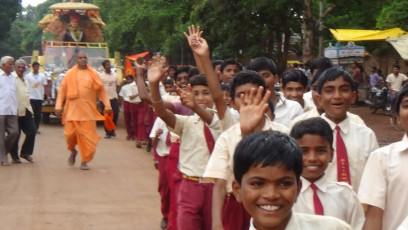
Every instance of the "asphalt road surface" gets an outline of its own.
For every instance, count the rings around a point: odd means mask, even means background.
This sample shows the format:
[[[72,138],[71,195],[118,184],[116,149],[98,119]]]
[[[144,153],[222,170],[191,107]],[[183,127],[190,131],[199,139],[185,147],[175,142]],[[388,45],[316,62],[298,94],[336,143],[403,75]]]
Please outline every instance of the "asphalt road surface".
[[[67,151],[62,127],[57,120],[51,120],[51,124],[41,124],[40,128],[41,134],[37,135],[35,150],[33,157],[37,162],[30,163],[22,159],[23,163],[9,166],[0,166],[0,202],[1,230],[24,230],[28,229],[35,230],[81,229],[88,230],[96,229],[101,230],[155,230],[159,228],[161,218],[159,196],[157,190],[157,180],[158,174],[153,165],[153,155],[142,149],[136,149],[134,141],[127,141],[123,125],[119,124],[116,138],[110,139],[101,138],[96,153],[94,160],[89,163],[91,170],[85,171],[79,169],[80,158],[78,154],[74,168],[67,165],[69,154],[68,149]],[[102,126],[98,126],[98,134],[103,137],[104,131]]]

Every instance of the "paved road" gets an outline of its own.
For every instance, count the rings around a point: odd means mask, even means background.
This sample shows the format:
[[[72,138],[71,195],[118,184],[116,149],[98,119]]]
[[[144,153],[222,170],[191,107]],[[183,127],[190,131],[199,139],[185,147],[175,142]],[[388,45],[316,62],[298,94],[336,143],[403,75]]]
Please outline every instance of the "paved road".
[[[90,230],[94,229],[103,230],[132,230],[136,229],[145,230],[154,230],[159,229],[159,223],[161,218],[159,198],[157,191],[157,172],[153,167],[152,154],[147,152],[143,149],[137,149],[134,142],[125,140],[126,135],[122,124],[117,132],[117,138],[111,139],[102,138],[98,146],[95,158],[89,165],[92,169],[88,171],[80,171],[78,159],[74,167],[66,166],[69,153],[66,148],[63,132],[63,127],[55,120],[50,124],[40,126],[41,134],[37,136],[34,157],[36,161],[33,165],[22,158],[23,164],[14,164],[9,167],[0,166],[0,208],[1,224],[0,229],[5,230],[27,229],[36,230],[65,230],[79,229]],[[104,136],[103,127],[98,126],[98,134]]]

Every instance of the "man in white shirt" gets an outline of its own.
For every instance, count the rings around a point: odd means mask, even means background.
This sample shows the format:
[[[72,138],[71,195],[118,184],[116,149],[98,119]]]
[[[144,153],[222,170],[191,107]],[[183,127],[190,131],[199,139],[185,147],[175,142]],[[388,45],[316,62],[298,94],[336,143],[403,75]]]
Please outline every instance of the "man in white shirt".
[[[17,110],[18,118],[19,134],[15,143],[12,148],[10,152],[12,159],[12,163],[21,163],[18,154],[18,142],[20,136],[20,132],[23,131],[26,137],[23,144],[21,148],[20,157],[23,158],[32,163],[35,161],[31,156],[33,153],[35,141],[36,132],[37,130],[34,122],[33,115],[33,111],[30,103],[28,85],[28,81],[24,77],[24,73],[26,69],[27,63],[22,59],[18,59],[15,63],[15,69],[14,76],[16,84],[17,97],[18,103],[18,112]]]
[[[11,149],[18,136],[18,131],[17,110],[18,106],[17,101],[16,87],[15,80],[11,73],[13,69],[14,63],[14,59],[9,56],[3,56],[0,61],[1,66],[0,75],[0,117],[0,160],[2,166],[9,166],[7,154]]]
[[[111,104],[112,109],[113,113],[113,121],[116,126],[117,123],[119,112],[118,93],[117,95],[119,84],[117,75],[111,71],[111,64],[109,60],[106,60],[102,62],[103,69],[104,67],[104,72],[103,72],[99,74],[106,91]],[[106,133],[105,138],[117,137],[116,136],[115,130],[108,131],[105,127],[105,131]]]
[[[28,74],[27,73],[26,79],[28,80],[29,86],[30,102],[33,109],[34,115],[34,120],[36,125],[37,131],[38,132],[41,119],[41,113],[42,105],[44,97],[44,85],[48,85],[45,75],[39,72],[39,63],[37,62],[33,62],[32,64],[33,72]]]

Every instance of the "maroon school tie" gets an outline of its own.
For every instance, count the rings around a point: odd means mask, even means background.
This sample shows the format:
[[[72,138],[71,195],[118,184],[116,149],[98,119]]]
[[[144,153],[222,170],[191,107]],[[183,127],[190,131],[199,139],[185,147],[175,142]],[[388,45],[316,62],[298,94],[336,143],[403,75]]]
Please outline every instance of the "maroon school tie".
[[[313,199],[315,214],[318,215],[324,215],[324,210],[321,202],[317,193],[317,189],[318,189],[316,185],[312,183],[310,186],[310,187],[313,191]]]
[[[210,154],[212,153],[215,143],[214,139],[210,130],[204,122],[204,134],[206,141]]]
[[[170,139],[171,135],[169,130],[166,136],[166,144],[167,146],[171,146],[171,137]]]
[[[346,146],[341,136],[340,130],[341,131],[339,126],[335,126],[336,132],[336,147],[337,163],[337,167],[338,181],[342,182],[346,182],[351,185],[351,184],[348,159]]]

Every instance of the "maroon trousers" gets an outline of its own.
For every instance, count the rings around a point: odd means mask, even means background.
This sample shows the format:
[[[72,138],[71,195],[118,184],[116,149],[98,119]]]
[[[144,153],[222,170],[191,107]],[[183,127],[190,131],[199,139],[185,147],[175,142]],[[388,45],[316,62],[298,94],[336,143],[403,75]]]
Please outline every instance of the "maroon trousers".
[[[222,222],[225,230],[249,230],[250,220],[251,217],[245,209],[243,205],[243,204],[238,202],[233,194],[229,194],[226,198],[224,206],[222,213]]]
[[[163,218],[168,219],[168,217],[170,209],[170,190],[168,182],[168,178],[166,173],[167,163],[167,156],[162,157],[156,154],[154,155],[158,156],[156,158],[158,161],[158,169],[159,173],[158,184],[158,191],[160,195],[161,201],[161,210],[163,217]]]
[[[140,102],[142,103],[130,103],[130,107],[132,119],[132,125],[135,136],[137,141],[146,141],[147,139],[146,126],[144,120],[145,122],[146,108],[145,103]]]
[[[211,206],[213,187],[214,183],[200,183],[197,181],[189,180],[191,179],[182,178],[179,189],[178,200],[178,214],[177,218],[178,222],[178,228],[181,230],[212,230]]]
[[[180,143],[172,143],[171,145],[170,152],[167,158],[167,166],[166,170],[170,192],[170,206],[169,213],[168,217],[167,230],[178,230],[177,221],[177,206],[178,208],[177,200],[177,196],[181,179],[181,174],[177,167],[179,160],[179,153]]]

